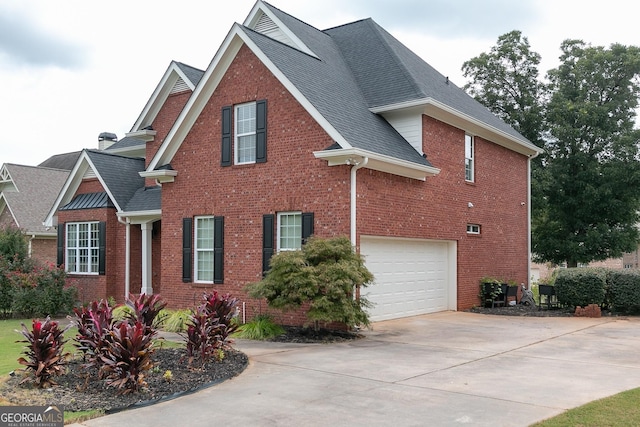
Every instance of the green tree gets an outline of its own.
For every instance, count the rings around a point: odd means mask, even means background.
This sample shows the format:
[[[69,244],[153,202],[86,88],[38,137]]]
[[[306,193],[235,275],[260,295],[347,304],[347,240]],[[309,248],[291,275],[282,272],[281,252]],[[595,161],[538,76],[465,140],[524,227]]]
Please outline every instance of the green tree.
[[[559,68],[549,71],[546,86],[538,77],[539,55],[531,50],[528,42],[518,30],[502,35],[488,54],[484,53],[464,63],[462,72],[472,80],[464,89],[535,144],[545,149],[545,153],[532,162],[532,248],[537,260],[558,263],[567,262],[569,266],[618,256],[637,247],[638,237],[637,228],[640,192],[636,190],[640,178],[638,144],[640,137],[634,126],[639,93],[638,82],[640,63],[638,48],[614,44],[609,49],[588,46],[583,41],[569,40],[563,42]]]
[[[480,102],[533,143],[542,147],[543,101],[545,86],[539,79],[538,66],[542,57],[536,52],[532,51],[527,38],[522,36],[521,32],[515,30],[499,37],[497,43],[489,53],[484,53],[465,62],[462,67],[463,75],[471,80],[464,87],[474,98]]]
[[[373,280],[373,276],[365,266],[362,257],[354,251],[349,240],[345,237],[326,239],[313,237],[298,251],[283,251],[273,256],[270,263],[270,269],[263,280],[248,287],[250,296],[257,298],[265,298],[270,307],[286,311],[298,309],[304,304],[308,304],[307,317],[317,327],[319,322],[336,322],[343,323],[350,327],[370,324],[366,309],[372,304],[364,297],[354,298],[356,290],[359,286],[366,286]]]
[[[547,157],[542,191],[544,195],[544,214],[533,219],[533,251],[540,260],[558,263],[566,261],[569,266],[615,257],[637,248],[639,235],[637,227],[640,207],[640,169],[638,144],[640,140],[640,132],[634,127],[640,89],[640,48],[615,44],[607,48],[590,46],[579,40],[566,40],[561,47],[560,66],[548,72],[550,96],[545,115],[549,133],[546,145]]]
[[[532,50],[528,40],[520,31],[514,30],[499,37],[496,45],[492,47],[489,53],[483,53],[465,62],[462,67],[463,75],[471,80],[464,87],[474,98],[536,145],[543,148],[544,102],[546,98],[546,87],[539,77],[540,54]],[[542,154],[533,159],[531,166],[532,170],[531,195],[533,216],[539,216],[544,205],[541,184],[544,180],[543,162],[546,155]]]
[[[15,267],[21,267],[27,258],[28,256],[28,244],[27,239],[20,229],[14,228],[4,228],[0,230],[0,257],[4,258]]]

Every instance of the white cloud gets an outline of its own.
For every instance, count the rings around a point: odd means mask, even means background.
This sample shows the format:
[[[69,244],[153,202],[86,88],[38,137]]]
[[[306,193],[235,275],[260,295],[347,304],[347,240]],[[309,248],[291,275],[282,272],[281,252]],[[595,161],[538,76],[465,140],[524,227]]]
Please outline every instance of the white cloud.
[[[242,22],[254,4],[255,0],[236,0],[231,3],[195,0],[170,1],[166,0],[111,0],[107,2],[68,0],[61,2],[46,0],[15,1],[0,0],[0,79],[4,83],[0,100],[0,163],[38,164],[53,154],[97,147],[97,136],[104,131],[114,132],[121,138],[132,126],[171,60],[177,60],[198,68],[205,69],[234,22]],[[632,13],[619,12],[629,7],[621,0],[609,0],[606,8],[584,6],[584,2],[540,0],[513,1],[509,0],[400,0],[393,2],[382,0],[271,0],[271,4],[319,29],[323,29],[370,17],[459,86],[464,84],[460,69],[464,61],[489,50],[501,34],[518,28],[529,38],[532,48],[543,55],[542,72],[555,65],[562,40],[571,37],[606,45],[618,41],[628,44],[638,44]]]

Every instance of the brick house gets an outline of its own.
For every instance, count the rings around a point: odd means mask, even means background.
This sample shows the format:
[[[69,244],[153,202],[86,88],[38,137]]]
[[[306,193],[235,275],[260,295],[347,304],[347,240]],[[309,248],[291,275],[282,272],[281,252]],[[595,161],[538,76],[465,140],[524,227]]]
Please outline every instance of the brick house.
[[[364,291],[374,303],[373,321],[445,310],[465,309],[478,304],[479,278],[488,275],[529,283],[529,162],[540,150],[462,91],[369,18],[321,31],[262,1],[257,1],[243,24],[234,24],[206,71],[172,62],[128,135],[104,152],[84,150],[46,221],[58,225],[59,263],[63,262],[85,299],[113,296],[121,300],[126,292],[160,293],[172,307],[193,306],[204,290],[214,289],[240,297],[248,319],[265,307],[245,296],[244,286],[260,279],[274,252],[297,249],[311,233],[319,237],[348,236],[375,276],[375,283]],[[303,322],[300,312],[282,320],[289,323]]]
[[[70,162],[75,162],[79,152],[56,155],[37,166],[32,166],[7,163],[0,166],[0,229],[16,228],[21,230],[28,240],[28,256],[43,263],[56,263],[56,232],[54,228],[43,226],[43,221],[67,178],[71,169]]]

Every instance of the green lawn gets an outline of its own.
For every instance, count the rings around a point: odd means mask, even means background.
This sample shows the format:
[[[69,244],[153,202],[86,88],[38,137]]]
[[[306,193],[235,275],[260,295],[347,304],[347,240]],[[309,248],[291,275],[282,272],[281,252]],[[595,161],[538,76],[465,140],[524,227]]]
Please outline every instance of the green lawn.
[[[567,426],[586,427],[633,427],[640,426],[640,405],[637,404],[640,400],[640,388],[636,388],[610,397],[595,401],[589,403],[580,407],[569,410],[553,418],[534,424],[529,427],[563,427]]]
[[[21,354],[23,349],[24,343],[16,343],[15,341],[24,339],[23,335],[14,331],[17,330],[22,330],[21,323],[25,323],[28,328],[31,326],[31,320],[19,319],[11,319],[7,320],[0,320],[0,376],[5,375],[12,371],[21,367],[21,366],[17,361]]]

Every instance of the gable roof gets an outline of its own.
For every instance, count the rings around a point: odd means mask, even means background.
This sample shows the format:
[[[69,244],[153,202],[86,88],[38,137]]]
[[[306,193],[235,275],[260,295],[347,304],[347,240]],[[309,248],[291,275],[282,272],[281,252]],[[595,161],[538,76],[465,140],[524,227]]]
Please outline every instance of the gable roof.
[[[234,24],[180,115],[146,170],[145,176],[154,176],[154,171],[170,162],[242,45],[246,45],[337,143],[314,156],[329,160],[329,165],[344,164],[353,156],[369,159],[366,167],[420,179],[440,172],[385,120],[383,113],[400,109],[417,108],[429,115],[527,155],[535,155],[540,150],[452,83],[371,20],[367,19],[327,30],[321,31],[262,1],[258,0],[243,25]]]
[[[117,213],[124,212],[127,205],[138,189],[144,187],[144,180],[139,173],[144,170],[145,160],[141,158],[134,158],[121,156],[103,151],[84,149],[81,154],[73,169],[48,213],[45,222],[48,226],[53,225],[55,215],[57,210],[73,201],[76,193],[83,179],[88,176],[95,176],[100,182]],[[83,199],[85,208],[88,201]]]
[[[205,72],[198,69],[176,61],[172,61],[168,67],[160,81],[132,128],[130,132],[138,132],[151,124],[169,95],[175,93],[186,91],[193,91],[200,81]]]
[[[11,164],[4,164],[0,171],[2,178],[0,182],[0,211],[8,208],[18,227],[28,234],[54,236],[56,232],[44,226],[43,222],[48,212],[69,174],[67,170]]]
[[[65,170],[69,171],[72,170],[81,152],[82,151],[77,151],[73,152],[65,153],[54,155],[50,157],[37,166],[42,167]]]

